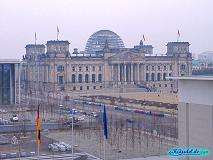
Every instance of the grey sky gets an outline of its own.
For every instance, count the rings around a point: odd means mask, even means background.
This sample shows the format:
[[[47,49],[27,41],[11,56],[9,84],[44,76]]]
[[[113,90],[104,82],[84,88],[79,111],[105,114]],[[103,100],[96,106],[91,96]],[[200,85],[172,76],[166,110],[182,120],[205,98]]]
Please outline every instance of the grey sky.
[[[56,39],[56,27],[58,24],[60,31],[59,39],[64,40],[68,40],[71,42],[70,51],[76,47],[80,50],[84,50],[86,42],[90,35],[96,31],[102,29],[109,29],[117,33],[123,40],[127,48],[139,43],[143,33],[147,40],[145,43],[154,45],[154,53],[166,53],[166,43],[169,41],[176,41],[177,33],[178,28],[180,31],[182,41],[189,41],[191,44],[191,52],[198,53],[208,50],[213,50],[213,0],[0,0],[0,59],[9,58],[20,58],[25,52],[24,46],[29,43],[34,43],[34,33],[37,32],[38,43],[46,43],[47,40],[52,40]]]

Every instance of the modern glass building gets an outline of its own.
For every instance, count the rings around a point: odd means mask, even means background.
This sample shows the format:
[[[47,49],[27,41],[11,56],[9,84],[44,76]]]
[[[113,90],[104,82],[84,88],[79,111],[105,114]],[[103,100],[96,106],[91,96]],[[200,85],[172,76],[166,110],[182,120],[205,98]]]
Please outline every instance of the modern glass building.
[[[2,105],[15,104],[16,100],[16,77],[18,74],[16,75],[20,62],[17,60],[0,60],[0,105]]]
[[[120,48],[124,48],[124,44],[120,36],[113,32],[109,30],[100,30],[91,35],[86,44],[85,51],[88,54],[93,54],[98,51],[102,51],[105,45],[106,41],[107,41],[109,49],[110,48],[115,48],[119,49]]]

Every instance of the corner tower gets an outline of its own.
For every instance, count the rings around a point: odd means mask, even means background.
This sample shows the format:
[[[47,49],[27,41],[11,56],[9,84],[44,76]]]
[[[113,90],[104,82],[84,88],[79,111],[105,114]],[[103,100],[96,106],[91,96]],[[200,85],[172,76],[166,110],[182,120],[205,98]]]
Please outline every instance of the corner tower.
[[[167,54],[168,56],[181,57],[188,57],[190,55],[189,50],[189,46],[190,46],[189,42],[168,42],[167,45]]]
[[[24,48],[26,48],[26,52],[25,59],[28,60],[35,60],[37,59],[39,55],[45,54],[45,45],[41,44],[29,44]]]
[[[70,43],[67,41],[60,41],[56,40],[58,41],[47,41],[47,45],[46,43],[47,49],[47,55],[51,58],[63,58],[70,57],[69,46]]]

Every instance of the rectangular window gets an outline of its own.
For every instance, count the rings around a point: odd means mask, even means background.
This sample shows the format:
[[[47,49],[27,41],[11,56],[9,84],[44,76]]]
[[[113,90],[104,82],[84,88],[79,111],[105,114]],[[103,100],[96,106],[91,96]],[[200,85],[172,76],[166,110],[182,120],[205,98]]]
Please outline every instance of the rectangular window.
[[[73,66],[72,69],[72,71],[75,71],[75,66]]]
[[[86,69],[87,72],[89,70],[88,67],[88,66],[85,67]]]
[[[155,66],[152,66],[152,71],[156,70],[155,69]]]
[[[57,67],[57,72],[64,72],[64,66],[61,65]]]
[[[99,65],[99,71],[103,70],[102,69],[101,65],[100,67]]]
[[[58,76],[58,82],[59,84],[63,84],[64,82],[64,77],[62,76]]]
[[[158,70],[159,72],[161,68],[159,67],[161,66],[158,66]]]
[[[72,74],[72,83],[75,83],[75,78],[76,80],[75,75],[75,74]]]
[[[163,73],[163,80],[166,81],[166,73]]]
[[[82,67],[80,65],[79,67],[79,71],[82,71]]]
[[[92,71],[95,71],[95,66],[92,66]]]
[[[168,67],[164,66],[164,70],[167,70],[167,68]]]
[[[150,66],[146,65],[146,71],[149,71],[149,67]]]
[[[172,65],[170,65],[170,70],[172,70]]]

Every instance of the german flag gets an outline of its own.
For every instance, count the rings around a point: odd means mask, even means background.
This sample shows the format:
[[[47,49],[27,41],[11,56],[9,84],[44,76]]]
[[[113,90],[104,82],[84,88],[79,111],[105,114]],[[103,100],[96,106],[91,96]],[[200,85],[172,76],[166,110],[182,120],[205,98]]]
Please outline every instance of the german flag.
[[[39,108],[40,104],[38,105],[37,116],[37,141],[40,146],[41,143],[41,133],[40,120],[40,115]]]

